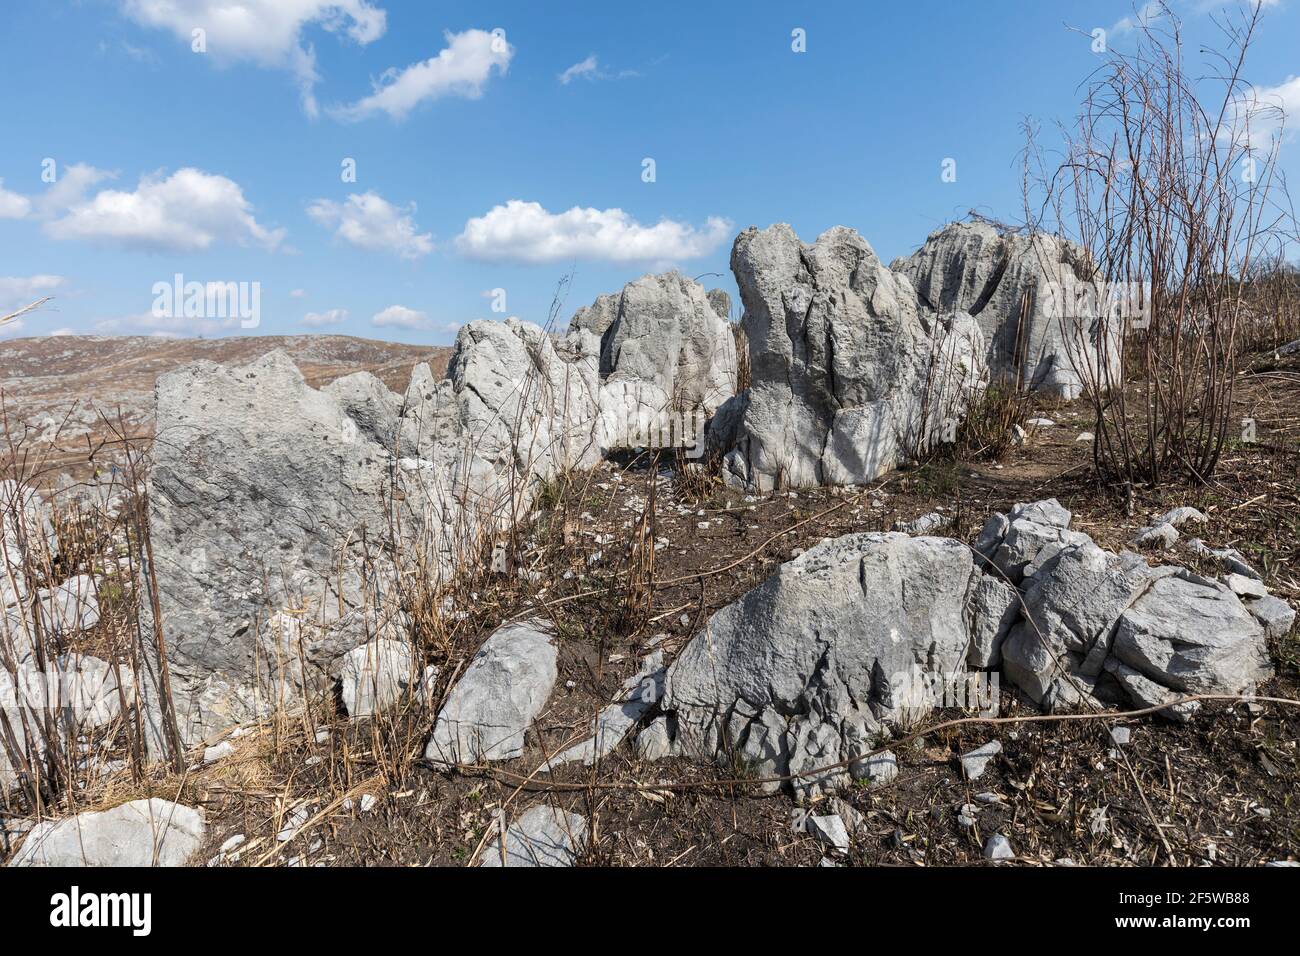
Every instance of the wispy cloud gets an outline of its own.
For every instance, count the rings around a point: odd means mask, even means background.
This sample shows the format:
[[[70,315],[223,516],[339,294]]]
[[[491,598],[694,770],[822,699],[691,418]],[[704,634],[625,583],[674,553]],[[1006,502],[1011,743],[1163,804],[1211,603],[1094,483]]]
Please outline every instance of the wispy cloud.
[[[420,105],[450,96],[472,99],[482,97],[485,86],[494,71],[504,75],[515,51],[503,36],[478,29],[470,29],[460,33],[445,32],[447,46],[436,56],[401,69],[391,68],[381,75],[372,94],[349,105],[332,108],[329,114],[343,121],[357,121],[381,113],[400,122]]]
[[[373,191],[362,194],[353,194],[343,203],[327,199],[314,200],[307,208],[308,215],[320,225],[334,230],[337,237],[359,248],[389,252],[406,259],[414,259],[429,254],[433,250],[432,234],[420,233],[413,217],[415,206],[412,202],[406,209],[395,206]]]
[[[348,320],[349,312],[345,309],[331,309],[323,312],[309,312],[305,314],[300,324],[307,327],[315,328],[326,327],[340,324]]]
[[[568,85],[573,80],[577,78],[591,78],[599,73],[598,60],[596,55],[592,54],[585,59],[569,67],[558,75],[559,82],[564,85]]]
[[[60,275],[39,274],[25,277],[0,277],[0,314],[7,313],[25,306],[42,297],[53,294],[65,285],[66,279]]]
[[[574,79],[595,80],[622,79],[640,76],[639,71],[627,69],[612,73],[601,68],[597,55],[593,54],[569,67],[559,74],[557,78],[562,85],[569,85]]]

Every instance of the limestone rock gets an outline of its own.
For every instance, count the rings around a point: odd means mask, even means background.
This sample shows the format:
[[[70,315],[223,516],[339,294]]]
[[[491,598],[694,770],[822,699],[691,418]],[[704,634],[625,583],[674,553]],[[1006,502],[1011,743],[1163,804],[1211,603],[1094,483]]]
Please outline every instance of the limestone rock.
[[[1272,673],[1263,630],[1234,594],[1223,585],[1182,571],[1158,579],[1121,617],[1115,630],[1113,653],[1118,660],[1164,686],[1182,693],[1253,693],[1258,682]]]
[[[158,433],[148,496],[163,625],[182,740],[191,743],[213,732],[263,715],[277,702],[293,700],[300,688],[323,689],[339,677],[345,653],[370,639],[404,639],[397,571],[404,560],[435,577],[451,574],[484,535],[509,524],[527,507],[539,485],[565,469],[590,465],[597,459],[595,398],[580,370],[564,359],[542,328],[511,320],[470,322],[460,330],[446,381],[435,381],[427,365],[417,365],[401,400],[365,373],[347,377],[320,391],[310,388],[286,353],[274,352],[240,369],[200,363],[160,377],[156,390]],[[157,690],[144,687],[150,723],[156,737]]]
[[[842,226],[828,230],[811,245],[802,244],[789,225],[779,224],[764,230],[747,229],[736,239],[731,260],[744,305],[744,325],[750,348],[752,383],[737,448],[726,459],[728,481],[756,489],[866,483],[895,466],[899,459],[939,440],[951,421],[959,420],[984,381],[982,332],[965,313],[940,317],[919,307],[910,281],[886,268],[859,234]]]
[[[32,827],[9,865],[13,867],[58,867],[109,866],[114,867],[183,866],[203,842],[204,818],[201,811],[155,798],[133,801],[103,812],[85,813],[58,821],[39,823]]]
[[[492,841],[482,852],[479,865],[485,867],[571,867],[585,848],[588,837],[588,824],[583,816],[546,805],[539,805],[531,808],[507,828],[503,855],[500,837]]]
[[[1003,645],[1003,666],[1005,674],[1037,701],[1041,701],[1068,652],[1080,656],[1078,672],[1094,677],[1101,673],[1101,665],[1109,651],[1112,631],[1123,613],[1156,577],[1174,570],[1151,570],[1139,556],[1131,554],[1118,555],[1105,551],[1087,539],[1064,548],[1042,566],[1029,581],[1024,594],[1024,620],[1017,624]]]
[[[393,640],[377,639],[350,650],[342,659],[342,699],[348,715],[353,718],[371,717],[395,705],[412,683],[413,646],[406,642]]]
[[[1281,599],[1271,596],[1254,598],[1246,598],[1244,602],[1247,609],[1263,627],[1268,638],[1281,639],[1289,634],[1295,622],[1297,615],[1296,611]]]
[[[1014,859],[1015,854],[1008,839],[1000,833],[994,833],[986,842],[983,852],[985,858],[994,861],[1008,859]]]
[[[636,738],[635,747],[638,757],[643,760],[651,761],[668,758],[675,754],[675,749],[672,732],[667,717],[659,717],[650,723]]]
[[[548,763],[548,769],[554,769],[571,762],[580,762],[585,766],[590,766],[613,751],[661,698],[665,671],[662,651],[656,651],[647,657],[639,671],[623,684],[619,698],[600,712],[594,722],[592,737],[573,745],[555,756]]]
[[[549,698],[557,677],[557,649],[543,622],[537,620],[503,626],[492,634],[478,651],[440,710],[425,756],[428,760],[446,763],[471,763],[514,758],[522,754],[526,731]]]
[[[964,777],[968,780],[975,780],[981,777],[994,757],[1001,752],[1003,748],[1001,742],[996,739],[980,747],[961,755],[961,764]]]
[[[970,613],[971,645],[967,655],[967,662],[972,667],[981,669],[995,667],[1001,662],[1001,645],[1019,616],[1021,598],[1017,590],[993,574],[979,574],[971,590]]]
[[[1162,521],[1150,526],[1141,528],[1131,542],[1134,546],[1156,549],[1166,549],[1172,547],[1180,536],[1179,531],[1172,523]]]
[[[675,272],[644,276],[626,285],[619,294],[600,296],[593,305],[579,310],[571,320],[565,347],[578,363],[594,361],[595,379],[587,378],[599,407],[598,443],[603,450],[673,443],[674,439],[657,441],[661,432],[672,432],[672,422],[680,415],[692,421],[698,413],[701,433],[703,421],[736,392],[736,346],[726,314],[717,310],[721,303],[698,283]]]
[[[1088,281],[1087,251],[1065,239],[1045,234],[1025,235],[1003,232],[988,223],[958,221],[933,232],[914,255],[895,261],[891,267],[910,278],[923,304],[939,312],[966,311],[978,321],[987,348],[986,361],[995,377],[1024,381],[1029,387],[1069,399],[1078,398],[1085,385],[1096,383],[1105,388],[1120,384],[1122,371],[1119,343],[1123,319],[1089,314],[1096,309],[1077,308],[1071,290],[1080,290],[1096,296],[1099,290]]]
[[[850,773],[856,779],[866,780],[872,785],[881,785],[891,782],[897,778],[899,772],[896,754],[889,750],[885,750],[881,753],[856,761],[850,765]]]
[[[726,760],[737,754],[758,777],[794,773],[870,751],[881,721],[896,723],[909,719],[908,695],[915,668],[961,671],[969,639],[965,621],[966,592],[974,572],[969,551],[955,540],[888,534],[851,534],[819,545],[783,565],[763,584],[714,614],[668,669],[663,708],[677,719],[677,745],[685,755]],[[842,770],[826,779],[805,779],[794,784],[798,793],[815,793],[849,779]]]
[[[816,839],[842,854],[848,853],[850,846],[850,837],[843,819],[836,813],[826,815],[811,815],[807,817],[805,826],[808,833]]]
[[[1154,524],[1168,523],[1176,528],[1181,528],[1186,522],[1206,523],[1208,519],[1203,513],[1194,507],[1186,506],[1181,506],[1170,510],[1161,516]]]

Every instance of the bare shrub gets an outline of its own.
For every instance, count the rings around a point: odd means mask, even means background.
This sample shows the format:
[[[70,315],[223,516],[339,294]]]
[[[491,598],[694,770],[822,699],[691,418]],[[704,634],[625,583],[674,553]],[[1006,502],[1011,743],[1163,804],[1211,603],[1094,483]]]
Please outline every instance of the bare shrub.
[[[1094,459],[1100,480],[1113,486],[1181,480],[1206,481],[1215,471],[1232,423],[1232,400],[1246,291],[1240,278],[1249,274],[1265,240],[1278,227],[1273,201],[1281,185],[1273,178],[1277,138],[1265,145],[1252,135],[1268,106],[1254,102],[1241,73],[1262,13],[1258,4],[1236,18],[1223,20],[1224,52],[1209,51],[1210,76],[1196,78],[1187,62],[1179,21],[1170,10],[1140,27],[1133,52],[1111,51],[1089,85],[1075,129],[1067,132],[1067,157],[1055,176],[1055,190],[1092,261],[1096,278],[1110,290],[1144,288],[1147,308],[1141,318],[1104,316],[1106,323],[1122,322],[1120,330],[1103,328],[1102,347],[1109,347],[1111,331],[1131,358],[1127,368],[1136,379],[1127,390],[1112,375],[1110,361],[1081,362],[1096,417]]]

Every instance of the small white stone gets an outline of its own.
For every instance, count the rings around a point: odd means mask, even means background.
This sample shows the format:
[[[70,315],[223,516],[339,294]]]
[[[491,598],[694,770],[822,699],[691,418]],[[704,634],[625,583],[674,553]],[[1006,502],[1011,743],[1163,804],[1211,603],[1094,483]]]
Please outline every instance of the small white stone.
[[[203,759],[204,764],[210,764],[233,754],[235,750],[234,746],[228,739],[204,750]]]

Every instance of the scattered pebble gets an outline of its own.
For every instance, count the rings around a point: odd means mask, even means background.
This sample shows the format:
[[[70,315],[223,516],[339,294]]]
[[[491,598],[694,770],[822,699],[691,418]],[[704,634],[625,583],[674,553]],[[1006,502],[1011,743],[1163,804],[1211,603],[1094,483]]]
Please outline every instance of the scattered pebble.
[[[1005,836],[999,833],[995,833],[987,840],[983,852],[985,859],[993,860],[1014,859],[1015,854],[1009,841]]]
[[[235,752],[234,746],[228,739],[213,746],[205,748],[203,756],[203,764],[210,764],[229,756]]]
[[[961,763],[964,775],[967,780],[975,780],[980,778],[985,772],[990,761],[1003,750],[1001,741],[994,740],[961,756]]]
[[[849,835],[843,819],[837,814],[818,816],[809,816],[806,820],[805,826],[808,833],[821,842],[828,845],[838,852],[847,853],[849,849],[850,841]]]

